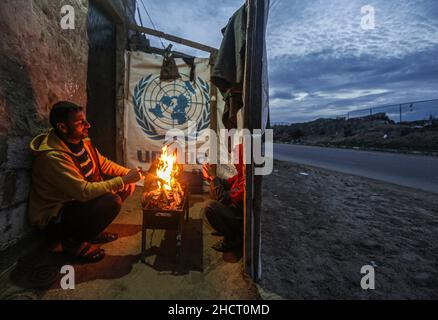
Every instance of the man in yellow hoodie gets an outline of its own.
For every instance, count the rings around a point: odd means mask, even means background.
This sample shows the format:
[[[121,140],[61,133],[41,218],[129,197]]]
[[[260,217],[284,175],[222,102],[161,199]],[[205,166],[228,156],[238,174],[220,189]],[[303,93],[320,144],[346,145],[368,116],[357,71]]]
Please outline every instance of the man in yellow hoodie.
[[[102,156],[92,144],[88,136],[89,124],[82,108],[70,102],[59,102],[53,106],[50,115],[50,122],[53,128],[46,134],[39,135],[31,141],[30,147],[35,156],[32,174],[32,185],[30,193],[28,214],[31,225],[47,232],[50,237],[61,241],[64,251],[86,261],[93,262],[101,260],[105,254],[104,250],[98,248],[94,244],[108,242],[117,239],[117,235],[103,232],[119,213],[122,203],[128,195],[132,195],[135,187],[135,183],[141,179],[139,171],[135,169],[130,170],[115,163]]]

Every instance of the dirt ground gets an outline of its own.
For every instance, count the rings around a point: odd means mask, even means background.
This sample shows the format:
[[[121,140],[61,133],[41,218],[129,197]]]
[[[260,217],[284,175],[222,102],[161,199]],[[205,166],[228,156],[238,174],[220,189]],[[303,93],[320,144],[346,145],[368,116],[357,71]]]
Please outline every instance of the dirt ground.
[[[201,208],[206,196],[193,196],[191,200],[190,220],[185,226],[183,236],[183,265],[174,262],[175,232],[171,230],[148,231],[148,257],[145,265],[139,261],[141,229],[140,190],[125,203],[118,218],[109,228],[120,235],[119,241],[104,245],[108,256],[96,265],[74,265],[76,272],[76,290],[61,290],[59,266],[70,262],[61,256],[43,250],[35,251],[25,257],[7,273],[0,277],[0,299],[272,299],[438,299],[438,195],[331,171],[275,161],[273,174],[264,178],[262,226],[262,280],[257,286],[242,274],[241,257],[220,254],[209,248],[218,238],[211,235],[211,228],[202,221]],[[375,266],[375,290],[362,290],[360,269],[365,265]],[[33,288],[37,285],[44,288]]]
[[[135,194],[125,202],[119,215],[107,231],[117,232],[120,237],[117,241],[103,245],[107,254],[103,260],[95,264],[79,264],[71,261],[61,253],[57,252],[56,246],[49,252],[44,245],[24,256],[6,273],[0,276],[0,299],[22,299],[65,300],[76,299],[80,300],[91,299],[171,299],[213,299],[226,299],[247,300],[260,299],[257,287],[247,276],[243,275],[241,254],[221,254],[210,248],[219,238],[212,235],[212,229],[202,218],[202,205],[209,195],[192,195],[190,200],[190,220],[184,224],[182,238],[182,251],[181,260],[176,260],[176,231],[169,222],[166,229],[153,229],[151,224],[147,234],[147,252],[146,263],[140,262],[141,226],[141,189],[137,188]],[[63,290],[60,286],[61,276],[60,271],[61,265],[73,265],[75,272],[75,281],[76,285],[74,290]]]
[[[358,177],[310,167],[275,161],[273,174],[264,179],[262,230],[262,287],[286,299],[438,299],[438,195]],[[360,271],[363,265],[375,265],[375,290],[363,290],[360,285],[362,275]]]

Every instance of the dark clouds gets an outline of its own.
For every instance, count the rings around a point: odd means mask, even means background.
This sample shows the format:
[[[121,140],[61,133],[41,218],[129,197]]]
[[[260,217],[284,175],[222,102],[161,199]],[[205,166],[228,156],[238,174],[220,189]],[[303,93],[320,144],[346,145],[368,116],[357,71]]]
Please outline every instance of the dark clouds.
[[[305,0],[273,0],[274,6],[270,15],[267,36],[270,82],[270,97],[272,121],[308,121],[319,117],[336,116],[358,109],[411,101],[438,98],[438,0]],[[234,11],[242,5],[243,0],[226,0],[222,1],[196,0],[183,3],[177,0],[148,0],[146,3],[158,29],[216,47],[220,46],[221,36],[220,31]],[[375,30],[365,30],[361,29],[361,8],[365,5],[372,5],[375,9]],[[202,56],[207,55],[178,45],[175,49]]]
[[[270,66],[271,94],[271,104],[274,121],[284,121],[285,117],[290,121],[305,121],[320,117],[341,115],[353,110],[397,103],[438,98],[438,47],[427,51],[416,53],[412,53],[402,58],[384,58],[367,55],[360,57],[344,57],[328,58],[314,54],[309,57],[299,58],[284,56],[275,60]],[[303,99],[297,99],[298,93],[303,93],[307,96]],[[424,110],[428,114],[430,110]]]
[[[143,0],[155,24],[157,29],[166,33],[192,40],[214,47],[219,47],[222,38],[221,29],[227,24],[230,17],[245,2],[238,0],[223,0],[219,1],[201,0],[192,0],[188,1],[174,0]],[[173,49],[201,57],[208,57],[208,53],[190,48],[182,45],[174,44]],[[141,4],[139,4],[142,15],[142,19],[146,26],[151,27],[149,20]],[[154,46],[161,47],[161,43],[156,38],[152,37],[151,41]],[[170,42],[163,40],[166,47]]]
[[[322,117],[341,115],[353,110],[418,100],[438,98],[438,1],[370,1],[366,3],[362,1],[349,2],[340,0],[324,1],[310,0],[305,2],[283,1],[272,14],[268,34],[268,43],[270,60],[271,107],[273,121],[282,121],[300,122]],[[360,7],[365,4],[373,4],[376,9],[376,28],[367,33],[360,28]],[[425,106],[422,113],[416,110],[419,117],[430,114],[432,108],[437,114],[437,105]],[[287,92],[293,97],[280,96],[277,92]]]
[[[270,94],[270,98],[277,99],[283,99],[290,100],[296,98],[290,93],[292,92],[282,91],[275,91],[274,93]]]

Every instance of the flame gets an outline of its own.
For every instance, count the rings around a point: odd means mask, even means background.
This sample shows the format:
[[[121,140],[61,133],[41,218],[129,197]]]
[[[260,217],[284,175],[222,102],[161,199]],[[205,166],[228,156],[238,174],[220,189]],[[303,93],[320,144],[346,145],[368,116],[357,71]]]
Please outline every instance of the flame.
[[[168,154],[168,147],[165,145],[162,149],[162,153],[156,164],[156,178],[153,180],[156,181],[156,188],[149,191],[144,192],[142,199],[143,206],[146,208],[150,208],[170,210],[179,210],[184,202],[185,197],[185,193],[181,185],[178,181],[178,175],[182,168],[177,163],[177,157],[176,152],[172,154]],[[154,184],[150,184],[152,187]]]
[[[158,178],[158,185],[161,190],[171,191],[173,186],[178,183],[175,178],[178,172],[178,167],[176,163],[177,158],[176,154],[168,155],[167,146],[162,147],[162,153],[160,157],[156,172]]]

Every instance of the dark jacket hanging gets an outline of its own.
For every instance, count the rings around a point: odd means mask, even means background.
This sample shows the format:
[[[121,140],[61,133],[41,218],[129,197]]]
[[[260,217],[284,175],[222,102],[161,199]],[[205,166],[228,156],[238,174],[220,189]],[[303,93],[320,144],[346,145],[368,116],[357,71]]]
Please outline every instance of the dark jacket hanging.
[[[246,28],[247,18],[246,5],[243,5],[240,9],[236,11],[229,21],[226,27],[222,30],[223,38],[211,76],[212,83],[220,90],[225,102],[225,108],[222,120],[226,128],[230,129],[237,127],[237,113],[243,106],[242,91],[244,74],[245,60],[246,34]]]

